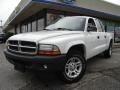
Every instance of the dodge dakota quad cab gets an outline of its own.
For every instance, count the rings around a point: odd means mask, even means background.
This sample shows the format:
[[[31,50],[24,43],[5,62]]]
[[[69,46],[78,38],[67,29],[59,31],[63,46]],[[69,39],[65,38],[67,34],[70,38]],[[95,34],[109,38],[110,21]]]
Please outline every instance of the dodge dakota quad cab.
[[[111,57],[112,53],[112,47],[113,39],[112,34],[105,32],[104,27],[102,23],[99,19],[94,18],[85,16],[74,16],[72,17],[65,17],[59,20],[55,23],[46,27],[44,30],[37,32],[33,32],[15,35],[9,38],[6,43],[6,48],[4,52],[6,57],[9,62],[13,64],[16,70],[20,70],[25,71],[29,69],[32,70],[49,71],[53,71],[58,72],[61,79],[67,82],[67,83],[71,83],[76,82],[81,79],[85,72],[86,68],[86,61],[92,57],[97,55],[101,53],[104,53],[105,57]]]

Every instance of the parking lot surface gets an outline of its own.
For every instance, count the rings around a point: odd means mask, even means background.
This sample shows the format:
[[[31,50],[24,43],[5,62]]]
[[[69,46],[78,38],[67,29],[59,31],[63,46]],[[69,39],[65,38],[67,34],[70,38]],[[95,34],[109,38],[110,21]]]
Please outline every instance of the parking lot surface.
[[[0,90],[120,90],[120,48],[117,48],[113,49],[113,54],[112,58],[108,59],[106,59],[101,55],[99,55],[91,59],[87,62],[87,69],[86,73],[83,78],[79,82],[71,84],[66,84],[58,79],[56,75],[52,73],[30,72],[22,73],[14,70],[13,65],[12,65],[5,59],[3,51],[6,45],[2,44],[0,46]]]

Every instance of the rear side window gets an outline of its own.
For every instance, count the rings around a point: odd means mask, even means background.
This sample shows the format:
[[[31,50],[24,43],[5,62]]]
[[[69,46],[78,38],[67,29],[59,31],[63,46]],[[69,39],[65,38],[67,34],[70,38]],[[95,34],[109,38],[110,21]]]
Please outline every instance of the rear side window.
[[[103,32],[103,30],[104,30],[102,26],[102,22],[101,22],[97,19],[95,19],[95,22],[97,26],[98,32]]]
[[[103,33],[105,30],[105,28],[102,22],[102,20],[101,22],[98,18],[98,21],[101,27]]]

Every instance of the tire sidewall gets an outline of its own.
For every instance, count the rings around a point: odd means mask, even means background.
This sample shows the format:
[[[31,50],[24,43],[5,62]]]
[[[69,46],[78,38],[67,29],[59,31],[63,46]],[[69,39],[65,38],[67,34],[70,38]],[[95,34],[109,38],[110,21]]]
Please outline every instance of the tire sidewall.
[[[109,49],[108,53],[109,51],[109,55],[111,58],[112,54],[112,45],[110,44]]]
[[[112,43],[110,43],[109,46],[108,51],[107,49],[104,53],[105,58],[110,58],[112,55]]]

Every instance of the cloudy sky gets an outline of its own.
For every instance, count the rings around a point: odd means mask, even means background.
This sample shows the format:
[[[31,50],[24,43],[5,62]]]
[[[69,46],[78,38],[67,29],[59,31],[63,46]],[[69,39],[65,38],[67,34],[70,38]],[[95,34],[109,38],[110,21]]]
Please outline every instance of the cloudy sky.
[[[115,4],[120,6],[120,0],[102,0],[105,1]]]
[[[18,4],[20,1],[21,0],[0,0],[0,20],[3,20],[3,24],[5,22],[14,9]],[[103,0],[106,1],[116,4],[120,5],[120,0]]]
[[[0,20],[3,20],[3,24],[5,22],[14,9],[20,1],[21,0],[0,0]]]

